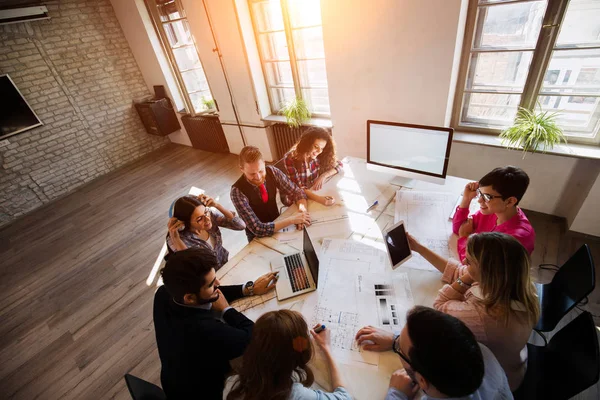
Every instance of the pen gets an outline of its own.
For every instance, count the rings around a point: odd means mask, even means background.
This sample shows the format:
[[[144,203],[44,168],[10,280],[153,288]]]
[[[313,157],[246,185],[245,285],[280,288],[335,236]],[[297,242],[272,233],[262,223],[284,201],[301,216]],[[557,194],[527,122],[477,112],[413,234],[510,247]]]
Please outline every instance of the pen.
[[[323,324],[319,326],[314,329],[315,333],[317,333],[317,334],[321,332],[326,329],[326,326]]]
[[[378,201],[376,199],[370,207],[367,207],[369,208],[365,211],[368,212],[373,208],[378,205]]]

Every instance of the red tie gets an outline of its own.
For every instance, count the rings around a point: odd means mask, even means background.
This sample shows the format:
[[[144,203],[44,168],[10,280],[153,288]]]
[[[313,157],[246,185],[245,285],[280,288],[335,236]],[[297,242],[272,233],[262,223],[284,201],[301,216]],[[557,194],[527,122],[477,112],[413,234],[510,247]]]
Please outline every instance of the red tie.
[[[266,203],[268,200],[268,194],[264,182],[260,187],[260,192],[263,203]]]

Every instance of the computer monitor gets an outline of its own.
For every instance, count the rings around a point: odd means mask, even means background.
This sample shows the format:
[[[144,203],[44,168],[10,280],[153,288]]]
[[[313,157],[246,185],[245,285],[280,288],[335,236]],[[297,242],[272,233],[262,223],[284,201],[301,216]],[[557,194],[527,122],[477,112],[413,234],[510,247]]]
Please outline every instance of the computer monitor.
[[[445,180],[448,165],[453,133],[453,128],[438,127],[379,121],[367,120],[367,168],[373,170],[392,173],[404,178],[396,178],[390,183],[405,187],[413,187],[415,182],[411,178],[442,184]]]

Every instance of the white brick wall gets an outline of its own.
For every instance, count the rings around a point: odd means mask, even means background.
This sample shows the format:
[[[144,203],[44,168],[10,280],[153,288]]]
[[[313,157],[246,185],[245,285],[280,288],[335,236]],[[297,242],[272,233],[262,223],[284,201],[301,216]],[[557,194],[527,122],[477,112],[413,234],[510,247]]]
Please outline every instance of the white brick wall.
[[[168,139],[147,135],[132,105],[132,100],[150,95],[108,0],[56,0],[45,2],[49,10],[50,20],[0,26],[0,74],[8,73],[41,120],[45,125],[9,138],[9,145],[0,146],[0,226],[50,201],[167,143]]]

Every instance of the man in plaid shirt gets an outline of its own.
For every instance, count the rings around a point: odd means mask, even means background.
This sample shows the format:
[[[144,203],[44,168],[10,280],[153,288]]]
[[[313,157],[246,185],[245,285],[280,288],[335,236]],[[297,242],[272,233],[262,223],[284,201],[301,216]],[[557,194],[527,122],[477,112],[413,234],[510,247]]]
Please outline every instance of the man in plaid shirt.
[[[255,237],[270,236],[284,227],[295,225],[299,230],[310,223],[310,217],[307,211],[306,202],[307,197],[303,190],[290,181],[288,177],[278,169],[271,166],[265,166],[263,157],[259,149],[253,146],[245,146],[240,153],[239,163],[243,174],[232,186],[231,193],[231,199],[239,215],[246,224],[246,232],[249,242]],[[299,211],[289,217],[273,222],[280,216],[276,201],[277,190],[279,190],[281,198],[290,200],[298,205]]]

